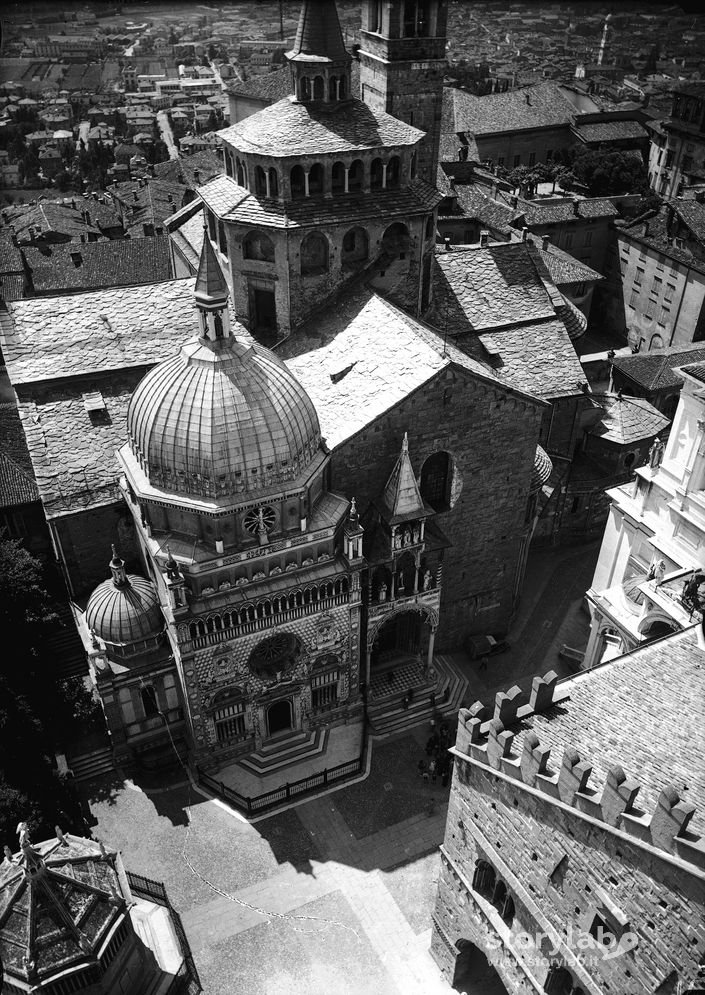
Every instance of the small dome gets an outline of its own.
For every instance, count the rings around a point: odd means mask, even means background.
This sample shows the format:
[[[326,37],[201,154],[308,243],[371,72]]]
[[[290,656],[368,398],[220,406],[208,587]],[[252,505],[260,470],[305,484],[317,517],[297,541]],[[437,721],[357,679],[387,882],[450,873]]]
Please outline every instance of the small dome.
[[[553,469],[552,463],[548,455],[542,447],[537,445],[530,485],[530,491],[532,494],[539,490],[549,479]]]
[[[99,585],[91,596],[86,607],[85,620],[88,627],[108,645],[124,646],[157,636],[165,627],[157,592],[153,583],[137,575],[128,575],[125,571],[123,562],[115,553],[110,564],[113,577]]]
[[[128,411],[128,434],[132,450],[152,484],[173,492],[183,492],[203,497],[250,494],[294,478],[313,460],[320,446],[320,425],[311,399],[282,361],[267,349],[229,337],[214,342],[201,338],[187,343],[176,358],[161,363],[145,376],[133,394]]]

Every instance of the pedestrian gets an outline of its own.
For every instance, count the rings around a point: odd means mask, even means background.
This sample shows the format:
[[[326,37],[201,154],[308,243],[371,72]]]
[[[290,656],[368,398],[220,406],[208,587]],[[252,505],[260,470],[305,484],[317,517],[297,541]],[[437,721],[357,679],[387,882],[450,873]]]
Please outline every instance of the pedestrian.
[[[409,706],[409,699],[408,694],[403,697],[402,702],[402,706],[404,710],[407,710]]]
[[[407,696],[409,700],[409,702],[412,702],[414,698],[414,688],[410,686],[407,692]]]
[[[429,762],[428,768],[431,779],[433,783],[436,783],[437,775],[437,762],[435,758]]]
[[[433,737],[429,737],[425,749],[426,754],[430,757],[432,755],[434,748],[434,744]]]
[[[441,783],[444,788],[448,785],[450,773],[449,765],[447,764],[443,768]]]
[[[435,708],[436,698],[435,691],[430,692],[429,700],[431,708]],[[433,721],[432,719],[432,723],[433,725]]]
[[[424,770],[423,775],[423,780],[425,785],[427,785],[429,781],[429,774],[427,770]]]
[[[481,671],[486,671],[488,668],[488,658],[485,654],[480,660],[479,669]]]
[[[422,759],[418,762],[417,768],[417,772],[418,770],[419,775],[423,775],[425,773],[426,769],[426,765],[425,761]]]

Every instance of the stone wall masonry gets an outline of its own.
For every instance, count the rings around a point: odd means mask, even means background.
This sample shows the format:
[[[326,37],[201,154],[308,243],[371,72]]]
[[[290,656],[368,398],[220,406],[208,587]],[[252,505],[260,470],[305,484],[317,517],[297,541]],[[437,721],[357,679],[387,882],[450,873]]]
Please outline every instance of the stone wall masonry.
[[[437,515],[435,521],[453,544],[445,551],[441,618],[435,646],[441,651],[458,647],[470,632],[506,632],[513,609],[513,595],[531,471],[543,407],[515,396],[504,388],[486,383],[455,367],[450,367],[371,423],[364,431],[345,441],[332,453],[332,489],[355,497],[361,511],[381,493],[396,460],[404,432],[408,432],[411,461],[419,480],[424,461],[436,451],[446,451],[454,458],[463,485],[454,507]]]
[[[130,513],[122,501],[83,511],[77,514],[58,517],[51,520],[50,527],[60,546],[62,558],[71,581],[73,598],[80,599],[91,593],[95,587],[110,576],[109,565],[111,554],[111,544],[115,544],[126,564],[128,572],[144,573],[144,568]]]

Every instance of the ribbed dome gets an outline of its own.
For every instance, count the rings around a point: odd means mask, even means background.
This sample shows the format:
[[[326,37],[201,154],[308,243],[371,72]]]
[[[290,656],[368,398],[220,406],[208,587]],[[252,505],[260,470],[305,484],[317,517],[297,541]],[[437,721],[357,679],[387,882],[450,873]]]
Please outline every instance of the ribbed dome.
[[[537,491],[549,480],[553,469],[553,465],[551,460],[543,448],[537,444],[530,485],[531,494]]]
[[[144,377],[132,396],[127,418],[130,447],[152,484],[167,490],[209,498],[252,493],[295,478],[314,458],[320,445],[320,427],[313,403],[289,370],[273,353],[263,347],[242,342],[230,336],[213,342],[204,337],[187,343],[177,357],[159,364]]]
[[[119,645],[131,644],[158,635],[165,626],[156,589],[151,582],[139,576],[125,574],[123,561],[115,555],[110,565],[114,576],[99,585],[89,599],[85,615],[86,625],[108,644]]]

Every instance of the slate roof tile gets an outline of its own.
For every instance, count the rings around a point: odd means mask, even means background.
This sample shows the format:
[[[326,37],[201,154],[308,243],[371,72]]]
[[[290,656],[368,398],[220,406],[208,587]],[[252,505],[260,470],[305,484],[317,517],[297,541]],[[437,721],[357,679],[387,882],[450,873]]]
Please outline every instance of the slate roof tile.
[[[648,134],[642,124],[635,120],[618,120],[590,123],[583,123],[578,119],[574,126],[580,138],[587,142],[607,142],[625,139],[639,139],[644,140],[648,139]]]
[[[664,431],[670,423],[670,419],[665,417],[645,399],[610,393],[597,393],[592,395],[602,408],[604,412],[599,423],[588,431],[592,434],[619,445],[626,445],[647,439]]]
[[[549,201],[543,202],[518,200],[518,212],[523,215],[528,226],[545,225],[572,221],[578,219],[612,218],[618,216],[618,211],[610,200],[603,198],[588,198],[581,200],[577,200],[577,214],[576,214],[573,200],[558,202]]]
[[[217,133],[220,138],[240,151],[282,158],[291,156],[339,153],[386,147],[415,145],[423,136],[423,132],[383,112],[376,113],[360,101],[343,102],[337,111],[321,110],[288,97]]]
[[[137,285],[168,280],[172,275],[168,235],[159,235],[152,237],[115,240],[80,244],[72,243],[49,246],[45,248],[27,247],[24,251],[35,293],[42,294],[94,289],[105,287]]]
[[[96,372],[150,365],[174,351],[177,345],[197,333],[198,325],[193,295],[194,279],[180,279],[157,284],[106,290],[60,297],[35,298],[8,304],[8,313],[0,324],[0,337],[4,356],[13,385],[92,374]]]
[[[574,105],[565,97],[556,83],[544,82],[537,85],[479,97],[456,89],[452,91],[453,132],[469,132],[476,137],[501,132],[570,124],[578,113]]]
[[[36,482],[32,476],[20,467],[8,456],[0,451],[0,507],[9,508],[31,503],[39,500],[40,496]]]
[[[654,390],[682,386],[684,380],[675,370],[690,363],[705,361],[705,346],[694,345],[684,349],[677,349],[615,357],[612,361],[613,366],[625,374],[634,382],[648,390]]]
[[[697,808],[689,829],[701,836],[705,830],[705,765],[701,762],[705,748],[705,726],[701,721],[702,702],[705,695],[705,672],[703,652],[698,646],[695,629],[691,628],[637,649],[608,663],[560,682],[559,688],[570,692],[560,707],[529,717],[510,730],[516,733],[512,751],[521,756],[525,737],[532,731],[537,735],[541,746],[552,748],[551,766],[558,769],[564,747],[572,747],[593,770],[589,783],[599,794],[610,767],[619,765],[642,786],[635,803],[649,814],[654,811],[660,791],[670,784],[681,790],[687,784],[684,800]]]

